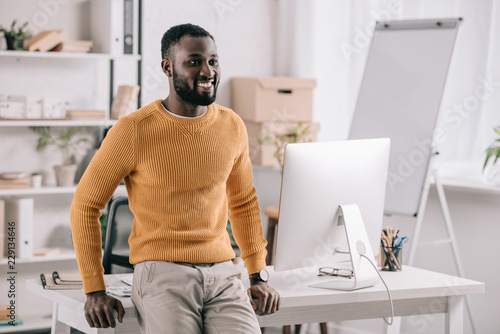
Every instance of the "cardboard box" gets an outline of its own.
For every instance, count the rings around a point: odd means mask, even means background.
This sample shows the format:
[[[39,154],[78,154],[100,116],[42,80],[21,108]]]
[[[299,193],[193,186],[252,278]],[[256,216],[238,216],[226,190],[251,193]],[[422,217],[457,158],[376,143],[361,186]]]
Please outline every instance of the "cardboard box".
[[[232,78],[232,109],[243,119],[247,121],[260,122],[268,122],[301,121],[310,122],[312,119],[312,112],[313,90],[315,83],[315,79],[305,79],[289,77],[268,77],[264,78]]]
[[[249,141],[249,153],[252,164],[267,166],[280,166],[279,160],[274,156],[277,149],[277,144],[280,145],[282,154],[284,146],[281,147],[285,142],[278,139],[278,136],[290,134],[290,129],[297,129],[299,126],[299,122],[267,122],[261,123],[245,121],[245,125],[247,129]],[[308,128],[308,134],[304,135],[298,142],[307,142],[316,141],[319,128],[319,123],[304,122],[300,122],[301,126],[300,129]]]

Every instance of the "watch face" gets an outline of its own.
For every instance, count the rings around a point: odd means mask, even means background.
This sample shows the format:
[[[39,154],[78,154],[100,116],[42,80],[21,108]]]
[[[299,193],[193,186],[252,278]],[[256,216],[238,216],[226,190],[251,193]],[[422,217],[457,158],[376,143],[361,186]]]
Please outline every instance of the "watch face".
[[[266,269],[262,269],[259,273],[261,280],[267,282],[269,278],[269,275]]]

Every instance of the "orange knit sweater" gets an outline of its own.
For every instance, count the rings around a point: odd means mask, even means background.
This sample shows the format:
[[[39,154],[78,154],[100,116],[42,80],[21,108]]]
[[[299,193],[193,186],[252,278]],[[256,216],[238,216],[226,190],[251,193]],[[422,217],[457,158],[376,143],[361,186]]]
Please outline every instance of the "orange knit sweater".
[[[226,261],[235,257],[226,229],[228,213],[235,239],[239,246],[249,274],[265,268],[266,242],[263,237],[260,216],[260,210],[252,180],[252,171],[248,153],[248,139],[244,123],[233,111],[215,104],[209,105],[206,114],[196,118],[181,118],[168,114],[158,100],[121,119],[110,130],[80,181],[73,200],[70,217],[75,250],[86,293],[105,289],[101,259],[100,211],[105,207],[119,183],[124,178],[129,198],[129,204],[134,216],[132,232],[129,239],[131,264],[149,260],[207,263]]]

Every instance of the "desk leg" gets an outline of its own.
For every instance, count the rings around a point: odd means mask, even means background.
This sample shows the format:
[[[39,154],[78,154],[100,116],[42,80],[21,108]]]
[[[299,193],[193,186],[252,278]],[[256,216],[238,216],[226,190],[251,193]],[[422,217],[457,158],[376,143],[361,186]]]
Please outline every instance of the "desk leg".
[[[401,323],[401,317],[395,317],[394,316],[392,325],[388,325],[384,320],[384,329],[383,333],[386,334],[398,334],[400,333]],[[387,318],[390,319],[390,316]]]
[[[53,325],[51,334],[70,334],[72,328],[77,329],[81,332],[88,334],[113,334],[116,332],[125,332],[130,333],[135,332],[129,328],[125,328],[124,326],[120,326],[123,327],[115,332],[115,328],[108,328],[104,329],[100,328],[90,328],[83,314],[82,310],[77,310],[69,308],[63,305],[56,305],[54,310],[53,321]],[[56,316],[56,320],[54,320],[55,314]]]
[[[445,323],[446,328],[445,333],[450,334],[463,334],[464,316],[464,296],[449,296],[448,299],[448,311],[446,314],[446,325]]]
[[[59,318],[59,307],[58,303],[54,302],[53,305],[53,309],[51,327],[51,334],[70,334],[71,330],[71,328],[63,323],[59,321],[58,316]]]

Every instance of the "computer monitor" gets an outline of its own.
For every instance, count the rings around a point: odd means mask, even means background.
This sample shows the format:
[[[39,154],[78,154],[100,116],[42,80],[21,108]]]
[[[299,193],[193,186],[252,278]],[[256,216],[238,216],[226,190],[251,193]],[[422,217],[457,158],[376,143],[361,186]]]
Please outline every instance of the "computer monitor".
[[[359,254],[368,255],[374,262],[374,256],[379,252],[384,210],[384,206],[390,147],[390,139],[386,138],[373,139],[289,144],[285,147],[275,259],[274,265],[276,272],[299,268],[323,267],[346,268],[354,270],[354,278],[350,280],[341,278],[322,279],[314,286],[337,289],[356,289],[376,284],[378,279],[377,274],[366,260],[362,261]]]

